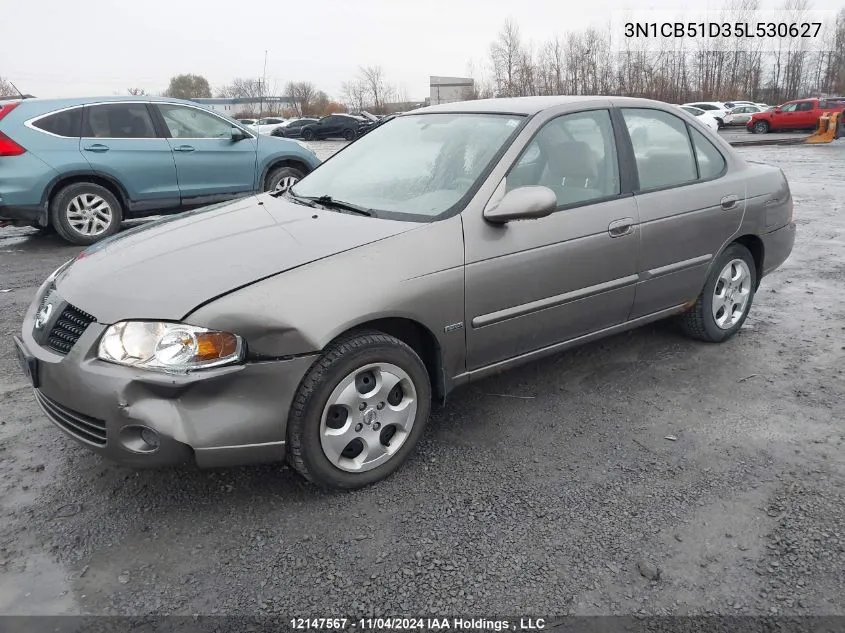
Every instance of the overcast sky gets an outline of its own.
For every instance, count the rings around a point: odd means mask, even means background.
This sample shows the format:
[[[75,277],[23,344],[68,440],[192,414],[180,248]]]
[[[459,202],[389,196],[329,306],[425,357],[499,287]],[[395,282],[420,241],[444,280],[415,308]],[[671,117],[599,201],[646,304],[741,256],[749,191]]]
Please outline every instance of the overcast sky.
[[[360,65],[382,65],[389,80],[404,90],[411,100],[427,97],[429,75],[465,75],[469,60],[486,61],[490,44],[506,19],[512,18],[519,24],[524,40],[539,42],[566,31],[607,23],[609,11],[633,8],[676,9],[684,3],[674,0],[639,2],[628,0],[339,0],[254,0],[243,2],[227,0],[2,0],[0,11],[0,75],[12,80],[22,91],[43,97],[123,94],[132,86],[152,92],[164,91],[171,76],[185,71],[205,75],[214,89],[237,77],[260,77],[267,50],[267,83],[281,91],[288,80],[310,80],[334,97],[339,96],[342,82],[354,77]],[[838,9],[845,0],[815,0],[814,9]],[[709,5],[717,9],[723,3],[710,1]],[[766,0],[760,4],[774,6],[779,3]],[[695,0],[699,9],[709,3]]]

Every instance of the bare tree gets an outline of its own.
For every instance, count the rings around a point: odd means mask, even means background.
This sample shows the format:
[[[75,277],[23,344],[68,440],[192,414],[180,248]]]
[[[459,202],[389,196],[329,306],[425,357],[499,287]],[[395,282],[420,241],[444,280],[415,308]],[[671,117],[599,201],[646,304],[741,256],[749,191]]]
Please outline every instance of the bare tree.
[[[522,46],[519,29],[516,23],[509,19],[505,23],[497,38],[491,45],[490,54],[497,96],[506,97],[515,96],[517,92],[517,75],[520,62],[523,58]]]
[[[0,97],[17,96],[17,92],[13,87],[10,82],[1,76],[0,77]]]
[[[306,81],[288,82],[286,87],[285,94],[290,101],[291,105],[298,116],[304,116],[311,113],[312,107],[318,92],[314,84]]]
[[[361,78],[356,78],[348,82],[343,83],[341,91],[344,100],[348,107],[355,111],[359,112],[364,109],[367,104],[368,88]]]
[[[267,85],[259,78],[255,79],[251,78],[235,78],[232,83],[219,89],[216,94],[220,97],[239,98],[258,100],[270,96],[270,92]]]
[[[369,66],[360,68],[361,78],[368,92],[369,101],[374,111],[379,114],[382,111],[387,100],[387,93],[392,89],[386,82],[383,70],[381,66]]]
[[[127,94],[133,96],[143,96],[147,94],[145,90],[141,88],[128,88],[127,90]]]

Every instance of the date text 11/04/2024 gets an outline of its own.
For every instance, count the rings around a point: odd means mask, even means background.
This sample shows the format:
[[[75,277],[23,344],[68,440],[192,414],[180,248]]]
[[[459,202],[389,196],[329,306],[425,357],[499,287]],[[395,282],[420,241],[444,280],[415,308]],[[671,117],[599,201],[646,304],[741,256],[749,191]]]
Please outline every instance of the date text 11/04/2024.
[[[624,26],[624,37],[629,38],[792,38],[817,38],[823,26],[822,22],[799,22],[795,23],[773,22],[750,23],[746,22],[626,22]]]
[[[336,631],[346,630],[379,631],[488,631],[494,632],[509,631],[539,631],[546,628],[546,619],[522,617],[513,620],[507,619],[427,617],[371,617],[354,619],[346,618],[303,618],[290,618],[291,629],[313,631],[317,630]]]

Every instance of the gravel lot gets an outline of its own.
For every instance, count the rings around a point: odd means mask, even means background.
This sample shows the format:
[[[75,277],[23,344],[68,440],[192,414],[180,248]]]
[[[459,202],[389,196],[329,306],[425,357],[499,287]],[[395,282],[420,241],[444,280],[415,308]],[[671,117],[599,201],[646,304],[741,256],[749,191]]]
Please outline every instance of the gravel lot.
[[[764,281],[746,325],[736,338],[721,346],[692,342],[664,323],[621,335],[468,386],[452,395],[446,408],[437,409],[416,454],[395,476],[373,488],[350,493],[319,493],[283,467],[266,466],[220,471],[134,471],[105,462],[65,437],[41,414],[6,342],[0,345],[0,613],[189,614],[275,613],[290,616],[560,614],[845,614],[845,363],[845,183],[841,177],[845,140],[822,146],[744,148],[747,157],[780,165],[790,179],[796,201],[798,240],[790,261]],[[16,334],[27,304],[43,278],[78,250],[24,229],[0,229],[0,335]],[[320,153],[332,153],[340,144],[314,143]]]

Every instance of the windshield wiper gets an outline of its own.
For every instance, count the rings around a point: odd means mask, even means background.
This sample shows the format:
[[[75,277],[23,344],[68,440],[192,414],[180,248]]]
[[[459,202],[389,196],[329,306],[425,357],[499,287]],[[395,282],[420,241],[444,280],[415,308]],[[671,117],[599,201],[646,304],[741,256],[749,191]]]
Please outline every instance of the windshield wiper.
[[[316,197],[303,197],[303,199],[311,201],[325,207],[332,207],[353,212],[364,216],[373,217],[375,212],[371,209],[340,200],[335,199],[328,195],[323,195]]]

